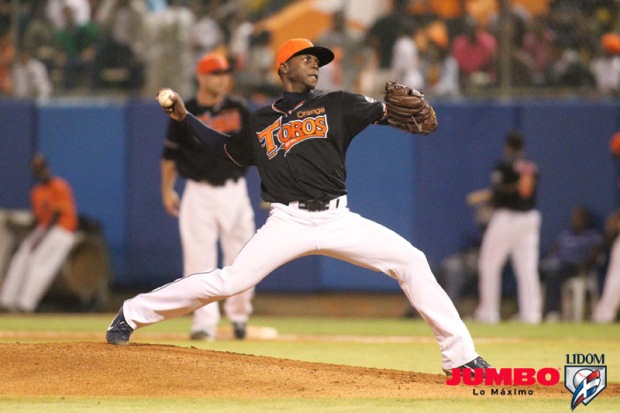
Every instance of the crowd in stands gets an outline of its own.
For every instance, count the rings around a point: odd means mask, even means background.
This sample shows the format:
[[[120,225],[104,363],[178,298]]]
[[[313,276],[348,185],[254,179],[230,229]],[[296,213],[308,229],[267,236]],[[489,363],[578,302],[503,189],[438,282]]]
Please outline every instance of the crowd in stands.
[[[273,68],[274,54],[273,34],[258,23],[293,2],[270,0],[62,0],[20,1],[16,17],[13,0],[0,0],[0,95],[24,98],[43,98],[70,94],[86,95],[115,92],[120,94],[151,96],[162,86],[170,87],[187,96],[195,90],[193,75],[196,63],[203,54],[214,51],[226,54],[234,68],[237,93],[254,98],[273,95],[277,82]],[[506,83],[506,75],[510,87],[544,89],[587,88],[606,96],[620,96],[620,2],[616,0],[549,0],[546,14],[535,14],[514,2],[507,14],[509,23],[503,25],[498,12],[489,13],[484,19],[467,13],[466,0],[443,1],[443,5],[452,4],[461,11],[451,16],[443,15],[432,6],[442,2],[426,0],[392,0],[388,11],[362,30],[354,30],[343,8],[332,15],[332,24],[313,40],[336,51],[336,60],[322,69],[319,89],[345,89],[373,96],[379,95],[386,80],[391,79],[422,89],[436,97],[466,95],[472,92],[488,90]],[[508,59],[503,58],[500,46],[510,44]]]

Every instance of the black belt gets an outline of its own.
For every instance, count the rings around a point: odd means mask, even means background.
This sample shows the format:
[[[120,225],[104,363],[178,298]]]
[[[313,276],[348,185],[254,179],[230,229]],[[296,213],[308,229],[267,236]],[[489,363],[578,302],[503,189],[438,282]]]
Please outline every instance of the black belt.
[[[342,196],[331,200],[311,200],[295,201],[288,204],[291,207],[305,210],[313,212],[317,212],[340,208],[347,206],[347,199],[346,194]]]

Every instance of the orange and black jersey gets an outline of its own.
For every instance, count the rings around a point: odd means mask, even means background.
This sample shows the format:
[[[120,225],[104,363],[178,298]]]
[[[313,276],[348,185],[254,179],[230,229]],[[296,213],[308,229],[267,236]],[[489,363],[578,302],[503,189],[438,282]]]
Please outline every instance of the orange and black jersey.
[[[368,126],[381,120],[384,112],[383,104],[365,96],[342,91],[332,92],[315,91],[307,94],[285,93],[284,98],[267,107],[262,108],[253,113],[250,119],[250,135],[240,134],[232,136],[226,147],[227,155],[238,165],[256,165],[261,178],[262,197],[265,201],[285,203],[301,200],[328,200],[346,194],[346,152],[353,138]]]
[[[223,185],[229,179],[238,179],[244,175],[246,169],[232,163],[228,160],[216,156],[195,138],[188,125],[172,120],[169,123],[162,156],[165,159],[174,161],[178,172],[182,177],[196,181],[206,181],[215,186]],[[233,135],[239,133],[247,133],[247,127],[249,123],[250,113],[246,105],[241,99],[233,97],[226,97],[221,104],[214,107],[200,106],[194,97],[186,102],[186,109],[204,123],[213,129],[227,135]]]
[[[514,159],[505,159],[498,162],[492,174],[491,179],[493,192],[492,205],[497,208],[505,208],[517,211],[528,211],[534,209],[537,201],[538,169],[536,164],[532,161],[521,158]],[[527,189],[525,185],[528,181],[530,182]]]

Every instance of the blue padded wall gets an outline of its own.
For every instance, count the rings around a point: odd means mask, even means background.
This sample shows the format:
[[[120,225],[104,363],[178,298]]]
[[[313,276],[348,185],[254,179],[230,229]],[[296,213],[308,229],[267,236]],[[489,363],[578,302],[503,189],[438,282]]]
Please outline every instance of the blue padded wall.
[[[36,121],[34,104],[29,101],[0,100],[0,208],[13,209],[30,209],[30,203],[29,195],[33,182],[30,170],[30,159],[34,149],[36,135]]]
[[[129,286],[160,285],[182,276],[182,259],[178,225],[178,219],[167,214],[162,204],[161,189],[160,157],[169,118],[155,101],[130,101],[127,107],[128,150],[127,159],[127,249],[128,257],[125,284]],[[178,193],[182,194],[182,181],[179,181]]]
[[[57,100],[38,108],[38,149],[45,154],[54,173],[65,178],[72,184],[79,213],[98,220],[102,224],[111,257],[113,271],[120,283],[125,272],[126,246],[126,195],[127,185],[125,108],[123,104],[107,101],[73,100]]]
[[[348,154],[348,183],[351,209],[396,231],[426,254],[432,266],[438,265],[443,258],[474,242],[480,236],[471,208],[464,203],[467,193],[488,186],[491,169],[501,156],[505,133],[515,128],[522,129],[527,139],[527,153],[540,167],[539,207],[543,214],[541,253],[545,253],[559,231],[567,226],[571,208],[585,204],[603,221],[620,203],[617,187],[618,164],[609,153],[609,137],[620,128],[620,106],[616,100],[576,100],[469,101],[441,102],[435,105],[439,120],[439,131],[429,136],[408,135],[385,126],[371,126],[355,139]],[[32,153],[38,149],[46,154],[54,172],[66,178],[73,184],[80,213],[97,219],[102,223],[112,258],[115,286],[151,289],[181,276],[182,266],[177,220],[166,214],[161,203],[159,161],[167,118],[152,100],[118,101],[83,99],[61,99],[42,105],[26,101],[0,100],[0,208],[29,208],[29,194],[32,182],[29,163]],[[357,290],[390,291],[398,289],[397,282],[383,275],[326,257],[306,257],[283,265],[259,284],[258,291],[286,291]],[[259,227],[267,218],[267,212],[259,208],[259,178],[252,168],[248,176],[248,186]]]

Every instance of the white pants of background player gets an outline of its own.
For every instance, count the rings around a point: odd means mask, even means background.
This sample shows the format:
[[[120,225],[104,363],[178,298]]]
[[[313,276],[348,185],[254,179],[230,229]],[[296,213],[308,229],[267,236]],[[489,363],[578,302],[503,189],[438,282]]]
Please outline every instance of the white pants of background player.
[[[35,228],[22,242],[10,262],[0,295],[0,305],[8,310],[15,311],[33,312],[47,291],[71,250],[75,240],[75,234],[55,225],[46,234],[44,228],[40,227]],[[38,242],[36,248],[32,246]]]
[[[179,222],[183,253],[185,275],[212,270],[218,267],[218,238],[222,252],[222,262],[224,266],[230,265],[245,243],[251,238],[255,231],[254,214],[247,191],[246,180],[242,178],[235,182],[231,179],[221,186],[213,186],[209,184],[188,180],[183,193],[179,216]],[[223,307],[226,317],[232,322],[247,322],[253,309],[251,302],[254,292],[253,288],[226,300]],[[195,310],[192,325],[192,332],[204,331],[211,337],[215,337],[220,319],[219,304],[215,302]]]
[[[620,307],[620,236],[618,236],[613,243],[611,248],[608,267],[601,297],[594,309],[592,317],[593,321],[600,323],[610,323],[615,321],[617,313]]]
[[[542,318],[542,296],[538,270],[541,215],[539,211],[533,210],[523,212],[500,208],[494,212],[483,236],[479,259],[479,304],[474,315],[476,320],[486,323],[498,323],[500,319],[500,308],[502,281],[502,271],[508,258],[510,258],[517,282],[517,290],[519,314],[520,321],[532,324],[540,323]]]
[[[331,201],[331,209],[320,212],[313,212],[297,208],[294,202],[289,205],[273,204],[268,220],[247,243],[230,266],[209,272],[196,273],[173,282],[149,293],[139,295],[125,302],[123,308],[125,319],[131,327],[138,328],[188,313],[202,306],[252,288],[273,270],[294,259],[309,255],[325,255],[385,273],[397,281],[410,302],[424,319],[436,337],[442,356],[442,368],[449,369],[461,366],[477,357],[472,338],[450,299],[435,279],[424,254],[399,235],[385,227],[351,212],[346,206],[346,196]]]

